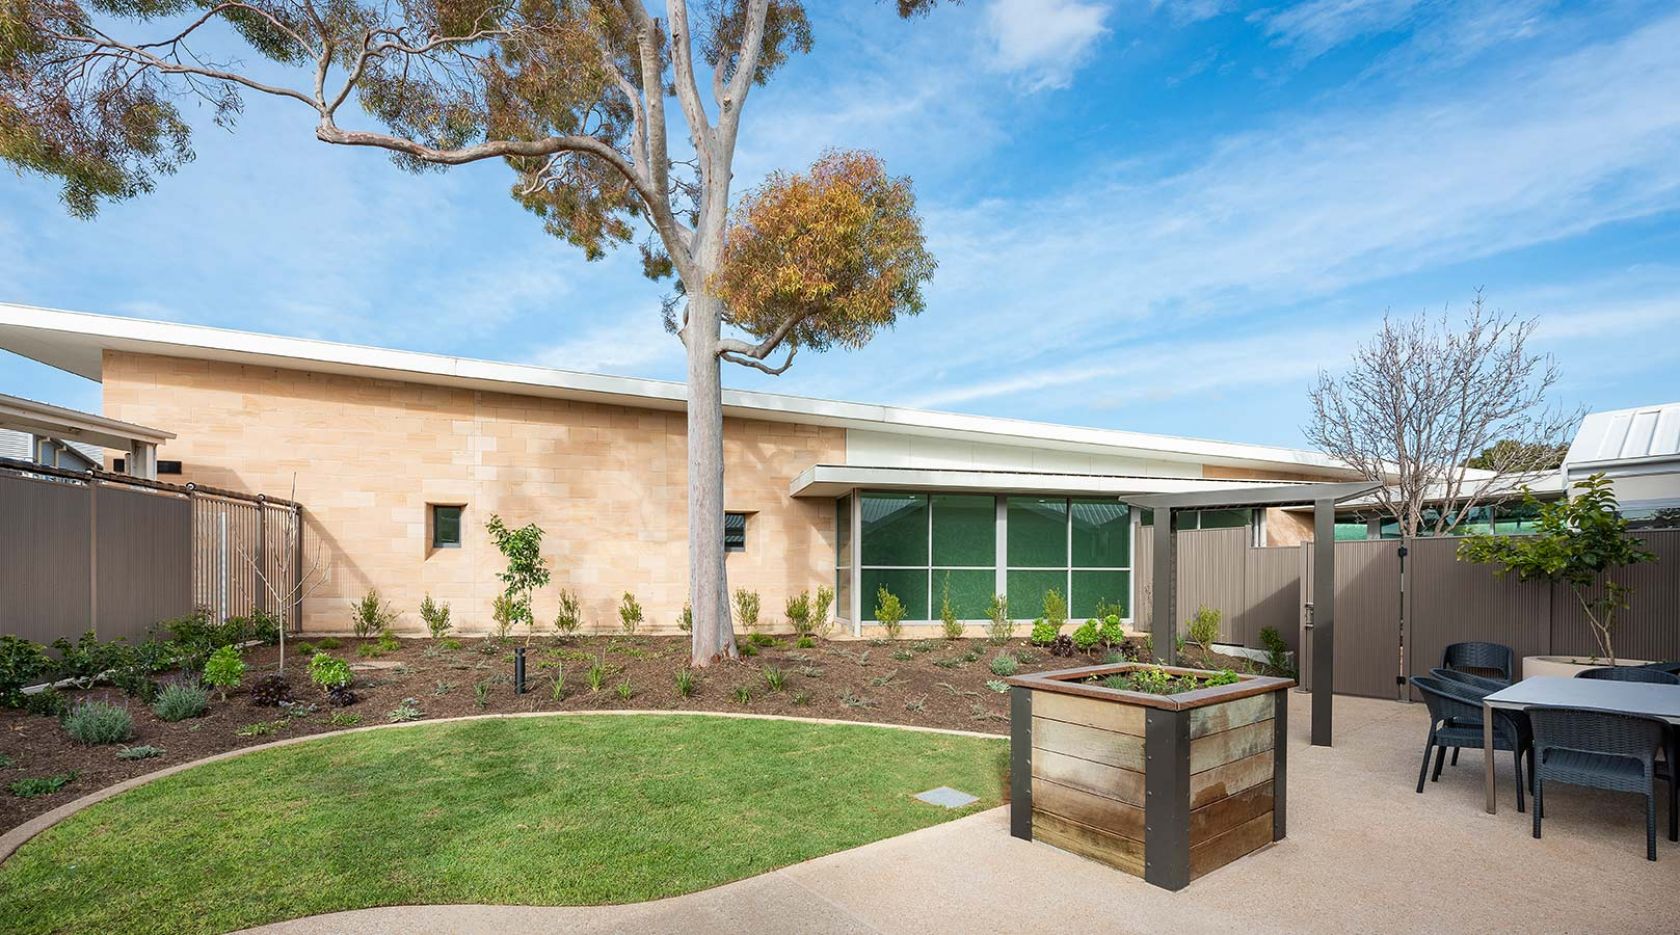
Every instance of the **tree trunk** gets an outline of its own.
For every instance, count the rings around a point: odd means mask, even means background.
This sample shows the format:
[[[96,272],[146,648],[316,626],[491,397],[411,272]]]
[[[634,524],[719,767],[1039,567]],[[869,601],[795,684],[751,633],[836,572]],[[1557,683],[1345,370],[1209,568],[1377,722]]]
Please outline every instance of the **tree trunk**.
[[[705,666],[719,658],[738,658],[730,615],[723,537],[724,502],[723,435],[720,362],[717,351],[721,327],[720,303],[714,296],[691,292],[684,334],[687,357],[688,501],[690,598],[693,614],[691,662],[695,666]]]

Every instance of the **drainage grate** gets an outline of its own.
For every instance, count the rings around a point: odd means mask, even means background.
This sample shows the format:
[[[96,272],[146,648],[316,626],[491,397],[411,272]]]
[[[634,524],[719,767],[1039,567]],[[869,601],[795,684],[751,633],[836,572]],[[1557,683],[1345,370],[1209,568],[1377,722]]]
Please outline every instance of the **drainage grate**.
[[[921,801],[951,809],[962,807],[978,801],[977,797],[946,786],[942,786],[916,795],[915,797]]]

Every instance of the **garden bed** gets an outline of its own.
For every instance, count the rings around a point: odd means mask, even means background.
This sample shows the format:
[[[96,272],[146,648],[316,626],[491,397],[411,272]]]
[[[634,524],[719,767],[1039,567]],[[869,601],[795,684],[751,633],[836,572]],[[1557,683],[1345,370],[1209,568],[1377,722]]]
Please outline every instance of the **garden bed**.
[[[263,646],[247,650],[245,686],[210,704],[206,714],[170,724],[112,686],[64,691],[68,702],[102,698],[130,708],[136,734],[126,743],[162,748],[162,755],[142,760],[118,760],[116,745],[83,746],[70,741],[57,718],[0,709],[0,832],[89,792],[132,777],[216,753],[282,739],[386,722],[403,701],[412,697],[423,719],[531,711],[676,710],[747,712],[901,724],[1007,734],[1009,702],[991,662],[1004,653],[1024,660],[1016,671],[1028,673],[1093,663],[1114,650],[1060,657],[1016,639],[1000,647],[981,640],[824,641],[800,650],[785,635],[738,663],[724,663],[696,672],[691,696],[679,693],[676,674],[688,662],[689,640],[675,636],[544,636],[532,640],[527,650],[528,693],[513,692],[513,649],[526,643],[518,637],[498,643],[473,636],[457,641],[403,640],[396,649],[365,658],[358,648],[377,641],[345,639],[328,651],[355,664],[381,666],[355,672],[356,703],[340,709],[308,681],[307,658],[296,650],[302,641],[288,641],[286,667],[297,701],[315,707],[288,713],[252,704],[247,687],[278,668],[279,647]],[[72,774],[76,777],[56,792],[23,799],[5,791],[14,780]],[[1185,664],[1242,670],[1246,661],[1185,647]],[[592,665],[603,665],[600,690],[591,689],[587,674]],[[1148,656],[1141,644],[1131,642],[1122,650],[1131,658]],[[555,664],[563,674],[564,697],[554,698]],[[781,688],[773,691],[769,679],[780,672]]]

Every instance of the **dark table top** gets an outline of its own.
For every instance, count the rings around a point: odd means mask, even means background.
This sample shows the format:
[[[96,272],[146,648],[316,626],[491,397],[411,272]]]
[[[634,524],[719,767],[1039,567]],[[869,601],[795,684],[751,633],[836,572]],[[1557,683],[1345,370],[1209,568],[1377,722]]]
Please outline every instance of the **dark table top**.
[[[1567,706],[1636,714],[1661,718],[1680,725],[1680,686],[1552,676],[1538,676],[1522,680],[1483,699],[1492,707],[1512,709],[1538,705]]]

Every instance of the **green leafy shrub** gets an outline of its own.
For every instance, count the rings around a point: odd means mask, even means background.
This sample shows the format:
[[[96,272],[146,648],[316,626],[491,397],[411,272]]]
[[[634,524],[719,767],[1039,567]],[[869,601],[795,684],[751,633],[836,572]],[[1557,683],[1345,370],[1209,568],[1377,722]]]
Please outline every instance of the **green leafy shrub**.
[[[33,798],[55,793],[76,779],[78,774],[74,771],[45,777],[30,777],[17,780],[8,785],[8,791],[14,796],[21,798]]]
[[[607,675],[607,670],[604,657],[594,660],[586,673],[586,681],[589,685],[592,692],[597,693],[602,689]]]
[[[1041,617],[1034,621],[1030,633],[1029,640],[1033,645],[1042,646],[1048,646],[1055,642],[1059,634],[1060,627]]]
[[[504,617],[497,620],[499,638],[506,638],[508,626],[523,624],[534,634],[535,626],[532,610],[532,595],[539,588],[546,586],[550,580],[550,572],[540,551],[544,530],[534,522],[518,528],[507,527],[499,515],[493,514],[485,526],[506,564],[505,569],[497,574],[504,585]]]
[[[152,711],[158,718],[167,722],[177,722],[188,718],[200,716],[207,710],[209,703],[208,692],[199,686],[184,682],[171,682],[160,690],[152,705]]]
[[[367,638],[388,628],[395,620],[397,615],[392,607],[381,599],[377,589],[369,589],[362,598],[352,603],[352,633],[358,638]]]
[[[251,723],[236,729],[235,734],[240,737],[247,738],[268,736],[276,733],[287,724],[285,720],[278,721],[263,721]]]
[[[431,637],[435,640],[444,637],[452,628],[450,605],[446,602],[441,604],[435,602],[428,592],[423,598],[419,610],[420,615]]]
[[[30,714],[49,717],[59,717],[65,712],[68,703],[65,694],[50,686],[40,691],[23,695],[23,709]]]
[[[616,687],[615,691],[618,697],[622,700],[627,700],[631,699],[634,693],[631,683],[628,679],[623,679]]]
[[[1205,650],[1218,639],[1222,614],[1219,610],[1200,605],[1190,619],[1188,626],[1188,639]]]
[[[1014,656],[1007,653],[1000,653],[992,659],[989,665],[990,671],[995,675],[1002,677],[1009,677],[1015,675],[1019,668],[1019,662]]]
[[[1071,635],[1071,639],[1075,647],[1082,652],[1088,652],[1095,649],[1101,640],[1101,631],[1099,625],[1095,619],[1089,619],[1074,630]]]
[[[310,681],[324,690],[349,687],[353,679],[353,674],[348,663],[342,659],[323,652],[312,657],[310,664]]]
[[[463,645],[459,639],[451,638],[446,638],[438,643],[440,649],[448,651],[457,651],[461,649]]]
[[[1268,652],[1268,664],[1273,670],[1288,672],[1292,671],[1288,657],[1289,648],[1287,643],[1281,636],[1278,630],[1274,627],[1263,627],[1260,633],[1260,638],[1263,648]]]
[[[1009,616],[1007,597],[999,594],[993,594],[988,604],[987,614],[988,618],[988,640],[995,645],[1001,645],[1008,642],[1013,637],[1013,622]]]
[[[268,707],[277,707],[295,700],[290,683],[285,675],[276,673],[261,677],[254,682],[248,691],[249,699],[253,705]]]
[[[677,621],[678,629],[684,633],[691,633],[693,624],[693,612],[691,602],[685,601]]]
[[[737,686],[733,691],[734,700],[739,704],[746,705],[750,703],[751,697],[749,689],[745,686]]]
[[[82,701],[73,706],[63,717],[62,724],[65,731],[76,742],[85,745],[99,745],[126,741],[132,738],[134,731],[133,720],[129,710],[125,707],[102,701]]]
[[[342,648],[344,642],[336,637],[326,636],[318,639],[315,644],[316,648],[323,651],[329,651]]]
[[[564,678],[564,666],[557,663],[554,667],[554,677],[551,686],[551,698],[555,701],[563,701],[567,694]]]
[[[941,602],[939,616],[944,637],[948,640],[954,640],[962,637],[964,630],[964,624],[957,619],[955,608],[951,600],[949,572],[942,585]]]
[[[362,643],[357,647],[356,651],[358,656],[365,659],[375,658],[384,654],[385,650],[376,642]]]
[[[737,648],[739,655],[743,658],[749,658],[755,656],[759,653],[758,647],[749,641],[743,641],[738,644]]]
[[[60,655],[56,673],[58,678],[72,680],[81,688],[91,687],[98,678],[121,661],[125,647],[119,640],[104,644],[98,640],[94,632],[89,630],[74,642],[62,637],[53,641],[49,646]]]
[[[621,628],[625,634],[634,635],[643,621],[643,608],[632,592],[627,591],[623,593],[618,611],[621,621]]]
[[[354,727],[360,724],[361,718],[360,714],[342,711],[338,711],[333,713],[329,718],[329,724],[334,727]]]
[[[695,674],[692,669],[685,667],[677,670],[675,674],[675,684],[680,696],[685,698],[692,697],[697,687]]]
[[[993,679],[985,682],[988,689],[1001,694],[1006,693],[1010,690],[1010,686],[1001,680]]]
[[[795,647],[801,649],[807,649],[816,647],[816,639],[812,636],[800,636],[795,642]]]
[[[743,629],[750,634],[756,632],[759,623],[760,609],[760,598],[757,592],[743,588],[735,591],[733,597],[736,615]]]
[[[394,723],[415,721],[423,717],[423,713],[416,699],[409,697],[403,699],[388,715],[388,721]]]
[[[810,636],[814,629],[810,594],[807,590],[795,595],[789,596],[785,603],[785,614],[792,632],[798,637]]]
[[[118,749],[116,756],[119,760],[139,760],[159,757],[165,754],[165,750],[156,746],[146,745],[137,745],[135,746],[123,746]]]
[[[1115,614],[1109,614],[1101,618],[1100,635],[1101,643],[1108,647],[1117,647],[1123,645],[1125,638],[1124,628],[1121,621],[1121,617]]]
[[[902,624],[906,611],[900,599],[882,584],[878,589],[875,611],[876,620],[884,628],[889,639],[896,639],[901,635]]]
[[[810,619],[812,624],[812,631],[809,636],[827,637],[831,629],[832,621],[831,610],[835,596],[833,588],[827,585],[823,585],[818,587],[812,602]]]
[[[563,636],[571,636],[579,630],[582,624],[582,617],[580,601],[573,591],[564,588],[559,591],[558,598],[558,608],[555,620],[555,628]]]
[[[1043,599],[1043,619],[1054,626],[1058,632],[1066,622],[1068,613],[1065,600],[1058,589],[1051,589],[1045,592]]]
[[[226,699],[227,692],[231,689],[235,689],[242,683],[246,670],[246,666],[237,649],[232,646],[222,646],[211,654],[204,667],[203,678],[204,683],[218,690],[222,699]]]
[[[380,631],[375,644],[382,652],[393,652],[401,649],[401,642],[395,631],[388,627]]]
[[[480,680],[474,684],[474,696],[475,704],[480,710],[487,709],[490,686],[489,680]]]
[[[773,693],[782,691],[785,686],[786,676],[782,670],[773,666],[766,666],[763,672],[763,676],[769,691]]]

